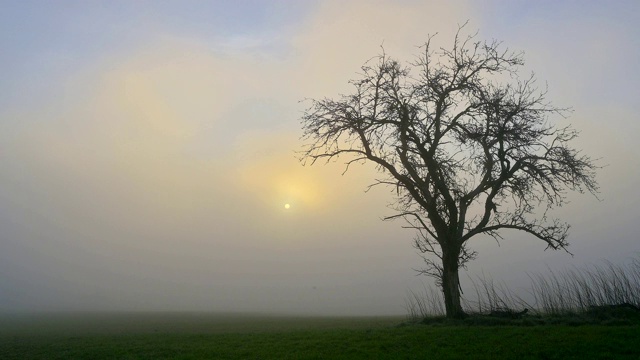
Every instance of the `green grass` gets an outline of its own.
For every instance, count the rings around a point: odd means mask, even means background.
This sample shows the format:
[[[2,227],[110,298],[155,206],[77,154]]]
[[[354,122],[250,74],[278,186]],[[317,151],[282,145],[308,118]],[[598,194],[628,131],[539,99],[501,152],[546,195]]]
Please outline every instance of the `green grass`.
[[[397,326],[402,320],[397,318],[319,318],[186,314],[88,314],[84,316],[73,315],[7,316],[0,318],[0,358],[5,359],[289,359],[470,359],[636,359],[640,358],[640,325],[614,326],[591,325],[575,326],[560,325],[520,326],[449,326],[411,325]]]

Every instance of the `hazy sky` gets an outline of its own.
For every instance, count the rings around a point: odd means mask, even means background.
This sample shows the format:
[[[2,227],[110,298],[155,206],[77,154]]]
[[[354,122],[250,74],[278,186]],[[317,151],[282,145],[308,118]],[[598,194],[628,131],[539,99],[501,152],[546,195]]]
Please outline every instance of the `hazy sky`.
[[[438,33],[437,42],[447,46],[459,24],[466,22],[484,39],[500,39],[508,48],[525,51],[525,75],[532,71],[549,86],[549,98],[558,106],[573,106],[574,113],[559,124],[571,123],[583,133],[575,145],[607,166],[599,172],[602,202],[589,195],[571,196],[572,202],[554,213],[572,224],[570,240],[573,257],[563,252],[544,252],[545,244],[523,234],[508,231],[500,245],[485,238],[471,242],[480,255],[469,267],[469,275],[483,273],[516,288],[526,285],[527,273],[595,262],[603,258],[618,262],[640,253],[637,229],[640,198],[640,151],[636,143],[640,133],[640,25],[640,1],[632,1],[106,1],[0,1],[0,310],[170,310],[286,312],[321,314],[403,314],[406,292],[431,281],[414,273],[422,261],[411,246],[412,232],[401,228],[402,222],[381,222],[393,195],[385,188],[363,193],[375,173],[369,166],[354,167],[342,177],[342,165],[302,167],[293,154],[300,147],[302,100],[350,92],[348,80],[355,77],[361,64],[378,53],[383,42],[387,53],[401,60],[411,60],[429,34]]]

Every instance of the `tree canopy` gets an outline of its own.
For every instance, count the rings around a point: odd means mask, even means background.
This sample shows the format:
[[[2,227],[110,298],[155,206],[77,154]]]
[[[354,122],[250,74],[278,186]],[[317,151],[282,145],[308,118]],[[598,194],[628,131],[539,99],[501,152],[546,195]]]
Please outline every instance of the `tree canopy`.
[[[415,246],[424,256],[427,265],[423,272],[437,278],[443,289],[447,316],[463,316],[460,298],[458,270],[477,255],[467,244],[477,235],[485,234],[500,240],[503,229],[523,231],[542,241],[551,249],[567,249],[569,224],[547,216],[547,210],[566,204],[567,190],[597,193],[598,187],[595,177],[597,168],[592,159],[570,145],[579,133],[569,125],[557,126],[552,118],[564,118],[569,110],[555,106],[546,99],[547,90],[538,88],[534,74],[523,77],[518,72],[524,64],[523,54],[510,51],[497,41],[478,41],[475,35],[465,35],[460,27],[450,49],[435,48],[430,36],[415,60],[404,65],[383,53],[364,64],[358,78],[351,81],[353,93],[312,101],[302,118],[304,146],[302,159],[311,163],[324,159],[343,158],[347,168],[357,162],[373,162],[383,176],[371,185],[386,184],[394,187],[397,197],[392,218],[403,217],[418,231]]]

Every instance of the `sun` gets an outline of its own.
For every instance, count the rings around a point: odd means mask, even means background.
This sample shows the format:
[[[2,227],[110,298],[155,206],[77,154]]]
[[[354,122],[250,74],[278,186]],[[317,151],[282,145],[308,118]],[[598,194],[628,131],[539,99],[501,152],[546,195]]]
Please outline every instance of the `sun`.
[[[289,209],[290,208],[290,204],[286,203],[284,206],[285,209]]]

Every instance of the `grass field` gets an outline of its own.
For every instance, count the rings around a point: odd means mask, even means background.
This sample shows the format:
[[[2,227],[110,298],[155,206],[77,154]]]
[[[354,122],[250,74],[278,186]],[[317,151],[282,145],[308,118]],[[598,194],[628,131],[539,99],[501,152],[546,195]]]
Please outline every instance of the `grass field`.
[[[300,317],[175,313],[171,314],[66,314],[10,315],[0,316],[0,358],[5,359],[497,359],[640,359],[640,325],[619,326],[586,325],[582,326],[549,325],[525,327],[521,326],[449,326],[401,325],[403,318],[381,317],[375,318]]]

